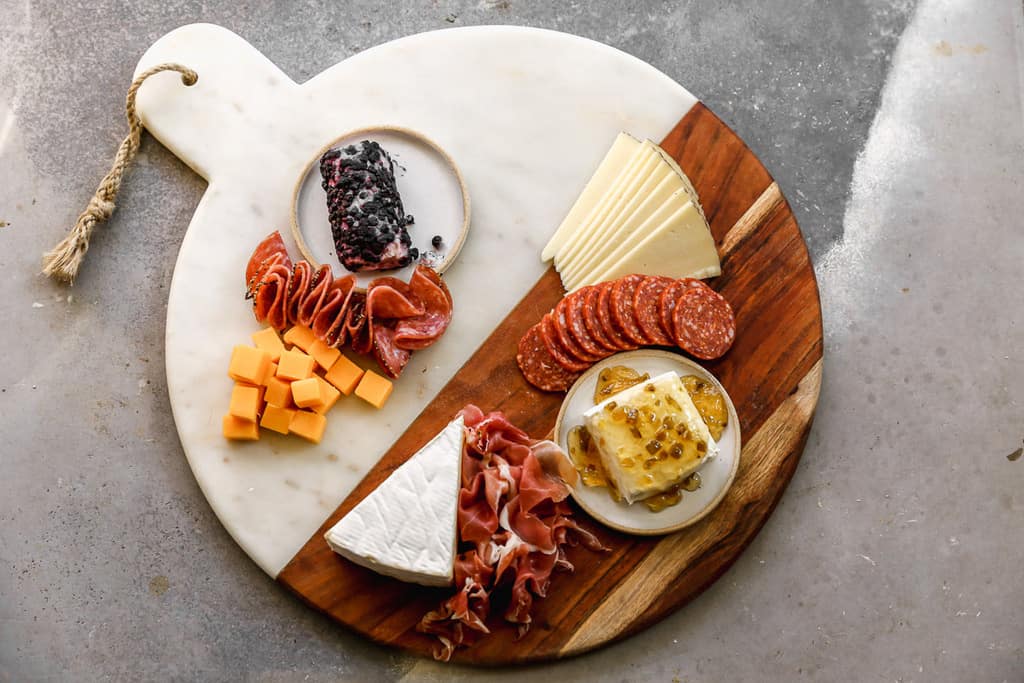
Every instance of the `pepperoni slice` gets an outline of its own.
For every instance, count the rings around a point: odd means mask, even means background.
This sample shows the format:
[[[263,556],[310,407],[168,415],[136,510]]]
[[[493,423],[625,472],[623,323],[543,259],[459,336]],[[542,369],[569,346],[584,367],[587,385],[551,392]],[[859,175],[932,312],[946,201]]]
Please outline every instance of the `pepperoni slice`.
[[[541,333],[541,325],[537,323],[519,341],[516,359],[518,365],[527,381],[532,385],[543,391],[566,391],[579,376],[579,372],[574,372],[567,370],[551,355]]]
[[[552,314],[555,331],[562,346],[571,356],[578,360],[589,364],[602,359],[605,355],[590,353],[575,339],[570,330],[571,325],[570,310],[571,297],[564,297],[556,306]]]
[[[571,373],[581,372],[589,367],[591,363],[582,361],[570,355],[568,351],[561,345],[554,323],[552,313],[548,313],[544,316],[539,324],[541,336],[549,353],[562,368]]]
[[[288,255],[287,250],[279,231],[274,231],[269,235],[256,247],[247,264],[245,274],[247,294],[253,295],[258,285],[263,279],[268,269],[279,262],[289,271],[292,267],[292,263]]]
[[[616,324],[611,314],[611,293],[614,283],[602,283],[599,294],[597,311],[600,324],[605,334],[616,346],[617,350],[632,350],[638,346],[625,337],[622,331]]]
[[[584,300],[582,305],[584,324],[588,333],[599,346],[611,353],[618,351],[619,347],[612,338],[607,335],[600,317],[599,308],[601,288],[597,286],[589,286],[579,291],[586,293],[581,296]]]
[[[632,274],[624,277],[616,281],[611,291],[610,311],[613,320],[619,327],[626,338],[638,345],[645,345],[646,338],[639,326],[635,313],[633,302],[636,289],[644,279],[643,275]]]
[[[731,346],[735,338],[735,318],[732,308],[726,299],[708,287],[686,287],[677,300],[673,312],[674,338],[678,346],[699,359],[710,360],[718,358],[725,354]]]
[[[612,353],[598,342],[594,336],[588,330],[585,319],[585,301],[586,291],[580,290],[569,294],[567,307],[568,311],[567,319],[569,332],[574,341],[589,354],[599,359],[606,357]]]
[[[650,276],[645,278],[636,289],[633,300],[634,310],[638,325],[645,337],[646,344],[653,345],[673,345],[674,341],[662,326],[660,315],[660,297],[665,288],[675,281],[670,278],[655,276]]]

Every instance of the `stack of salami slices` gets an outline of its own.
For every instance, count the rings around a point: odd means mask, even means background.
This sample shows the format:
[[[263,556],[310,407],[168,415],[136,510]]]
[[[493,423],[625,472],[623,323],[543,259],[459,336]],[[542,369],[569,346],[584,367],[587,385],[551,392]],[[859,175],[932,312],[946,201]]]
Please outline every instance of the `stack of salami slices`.
[[[735,338],[735,319],[732,308],[726,299],[699,280],[691,278],[680,279],[632,274],[619,279],[581,288],[565,297],[521,338],[518,349],[517,362],[526,379],[534,386],[545,391],[564,391],[592,364],[616,353],[646,346],[676,346],[698,359],[709,360],[720,357],[728,351]]]

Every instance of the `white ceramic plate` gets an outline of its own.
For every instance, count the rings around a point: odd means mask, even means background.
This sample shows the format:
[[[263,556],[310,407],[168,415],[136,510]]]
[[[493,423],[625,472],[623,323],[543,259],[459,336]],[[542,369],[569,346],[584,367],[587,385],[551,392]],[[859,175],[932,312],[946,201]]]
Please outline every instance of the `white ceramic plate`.
[[[435,143],[425,136],[406,128],[383,126],[352,131],[327,144],[310,162],[294,191],[292,218],[293,233],[300,250],[307,259],[317,264],[328,263],[338,272],[348,272],[336,258],[325,193],[322,187],[318,161],[327,150],[366,140],[377,141],[394,159],[396,181],[405,211],[416,219],[409,227],[412,246],[425,255],[422,261],[441,273],[450,265],[462,247],[470,221],[469,195],[459,169],[448,155]],[[356,273],[358,285],[364,287],[374,278],[386,275],[408,280],[416,261],[410,265],[398,270]],[[442,245],[438,250],[433,247],[430,240],[436,235],[442,236]]]
[[[631,505],[615,501],[605,487],[588,487],[579,482],[572,494],[579,505],[595,519],[608,526],[627,533],[642,535],[657,535],[676,531],[696,523],[712,511],[725,495],[738,470],[741,446],[739,421],[731,399],[716,378],[698,364],[679,354],[660,350],[639,350],[614,355],[594,365],[571,387],[563,403],[556,422],[555,435],[557,443],[568,453],[568,432],[582,423],[583,413],[594,405],[593,396],[599,372],[608,366],[623,365],[653,377],[672,370],[681,376],[698,375],[714,385],[725,398],[729,415],[729,422],[718,442],[720,451],[718,456],[706,462],[700,470],[701,487],[693,492],[684,492],[681,502],[656,513],[651,511],[641,501]]]

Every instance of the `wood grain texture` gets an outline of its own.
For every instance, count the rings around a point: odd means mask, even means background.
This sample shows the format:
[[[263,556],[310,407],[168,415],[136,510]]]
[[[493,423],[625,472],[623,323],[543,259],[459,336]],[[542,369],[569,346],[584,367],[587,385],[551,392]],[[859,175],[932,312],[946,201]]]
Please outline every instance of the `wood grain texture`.
[[[492,634],[454,656],[459,662],[498,664],[555,658],[580,653],[634,633],[684,605],[722,575],[763,526],[795,470],[810,428],[821,379],[822,334],[820,305],[814,275],[802,236],[785,199],[765,169],[739,138],[703,105],[697,104],[661,142],[694,182],[721,252],[724,274],[709,283],[733,304],[737,317],[737,341],[725,358],[705,365],[726,387],[739,413],[744,442],[738,477],[718,508],[702,522],[675,534],[659,538],[632,537],[602,527],[578,511],[581,520],[612,550],[599,554],[576,548],[568,553],[576,572],[554,575],[548,597],[535,602],[533,629],[516,642],[513,629],[496,618],[491,620]],[[435,641],[413,630],[423,614],[437,607],[453,589],[428,589],[380,576],[334,555],[323,539],[323,533],[436,433],[467,403],[505,412],[511,420],[538,438],[551,432],[563,394],[539,392],[524,381],[514,359],[518,338],[560,299],[563,293],[557,274],[550,268],[529,292],[278,576],[278,580],[311,606],[377,641],[430,657]]]

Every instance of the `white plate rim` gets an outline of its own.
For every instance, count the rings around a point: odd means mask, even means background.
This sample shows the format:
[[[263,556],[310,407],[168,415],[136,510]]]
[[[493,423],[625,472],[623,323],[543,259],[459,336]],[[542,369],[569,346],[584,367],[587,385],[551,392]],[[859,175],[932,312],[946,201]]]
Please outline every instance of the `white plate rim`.
[[[727,391],[712,373],[694,361],[678,353],[659,349],[641,349],[615,354],[595,364],[580,376],[567,392],[557,416],[553,434],[555,442],[568,454],[567,444],[561,443],[560,435],[562,423],[568,406],[573,396],[588,379],[609,365],[628,364],[630,359],[649,357],[656,357],[669,359],[711,381],[721,393],[726,403],[730,421],[735,429],[735,452],[729,474],[724,484],[712,500],[696,513],[677,523],[653,529],[631,527],[612,520],[592,509],[585,501],[585,497],[577,493],[577,487],[572,487],[572,497],[581,508],[595,520],[615,530],[633,535],[648,536],[664,535],[682,530],[699,522],[712,512],[720,503],[732,486],[739,468],[742,452],[741,428],[735,407]]]

